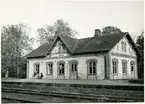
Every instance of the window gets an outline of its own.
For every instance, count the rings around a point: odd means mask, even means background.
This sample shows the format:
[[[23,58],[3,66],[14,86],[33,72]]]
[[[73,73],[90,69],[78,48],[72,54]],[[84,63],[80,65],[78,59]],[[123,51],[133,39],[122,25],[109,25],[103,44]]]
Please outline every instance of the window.
[[[122,48],[122,51],[126,52],[126,42],[123,42],[122,40],[121,44]]]
[[[76,61],[71,61],[70,63],[70,67],[72,72],[76,72],[77,70],[77,66],[78,62]]]
[[[88,74],[96,74],[97,62],[97,60],[89,60],[87,61],[88,69]]]
[[[117,50],[119,50],[119,46],[117,44]]]
[[[58,53],[66,52],[65,51],[65,45],[61,43],[58,43]]]
[[[118,60],[117,59],[113,59],[112,61],[113,67],[113,74],[118,73]]]
[[[129,47],[129,52],[132,56],[132,52],[130,48]]]
[[[64,62],[58,62],[58,74],[60,75],[64,75],[65,66]]]
[[[66,52],[66,49],[64,44],[62,44],[62,52]]]
[[[39,63],[35,63],[34,65],[35,71],[35,73],[39,73],[40,68],[40,64]]]
[[[52,63],[47,63],[47,73],[48,75],[52,75],[53,71],[53,63],[51,62]]]
[[[131,71],[134,71],[135,66],[135,62],[133,61],[132,60],[130,64],[131,66]]]
[[[72,65],[72,72],[75,71],[77,71],[77,63],[73,62]]]
[[[122,68],[123,74],[126,74],[127,72],[127,62],[128,61],[124,60],[122,62]]]
[[[58,46],[58,52],[61,53],[61,43],[59,43]]]

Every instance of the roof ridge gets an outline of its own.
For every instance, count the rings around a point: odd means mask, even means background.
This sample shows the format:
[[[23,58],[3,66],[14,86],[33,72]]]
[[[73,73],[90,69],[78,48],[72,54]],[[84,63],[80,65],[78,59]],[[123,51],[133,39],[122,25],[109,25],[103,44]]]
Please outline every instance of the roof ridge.
[[[95,37],[88,37],[84,38],[77,39],[79,40],[84,39],[88,39],[93,38]]]

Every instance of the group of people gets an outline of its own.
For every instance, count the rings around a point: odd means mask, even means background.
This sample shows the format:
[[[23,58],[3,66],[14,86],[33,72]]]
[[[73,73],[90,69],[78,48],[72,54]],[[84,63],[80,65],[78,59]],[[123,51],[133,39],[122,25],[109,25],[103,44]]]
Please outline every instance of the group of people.
[[[42,79],[43,77],[43,73],[34,73],[34,78],[37,79]]]

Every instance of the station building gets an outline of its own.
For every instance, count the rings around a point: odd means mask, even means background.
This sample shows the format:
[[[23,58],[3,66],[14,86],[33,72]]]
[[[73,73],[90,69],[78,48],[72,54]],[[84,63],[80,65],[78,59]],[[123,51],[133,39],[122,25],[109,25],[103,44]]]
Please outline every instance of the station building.
[[[125,33],[110,35],[102,36],[100,32],[101,31],[97,29],[96,28],[94,37],[85,38],[81,39],[76,39],[69,36],[59,35],[57,35],[53,41],[42,45],[28,54],[27,56],[26,54],[27,60],[27,78],[38,78],[39,74],[42,73],[43,75],[43,79],[77,79],[75,80],[84,79],[92,80],[105,79],[136,79],[138,78],[137,69],[137,54],[141,54],[140,53],[132,39],[129,33]]]

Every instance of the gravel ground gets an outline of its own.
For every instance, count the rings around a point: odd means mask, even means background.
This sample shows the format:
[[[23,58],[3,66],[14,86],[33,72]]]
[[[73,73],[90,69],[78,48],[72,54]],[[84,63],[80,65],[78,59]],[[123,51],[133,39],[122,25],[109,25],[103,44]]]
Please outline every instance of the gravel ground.
[[[59,97],[47,96],[33,95],[27,94],[15,93],[11,93],[3,92],[2,95],[4,97],[17,98],[21,99],[25,99],[34,101],[38,101],[44,103],[91,103],[100,102],[96,100],[91,100],[79,99],[67,98]],[[2,103],[16,103],[14,102],[10,102],[6,100],[2,100]]]

